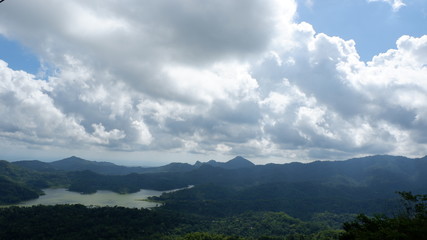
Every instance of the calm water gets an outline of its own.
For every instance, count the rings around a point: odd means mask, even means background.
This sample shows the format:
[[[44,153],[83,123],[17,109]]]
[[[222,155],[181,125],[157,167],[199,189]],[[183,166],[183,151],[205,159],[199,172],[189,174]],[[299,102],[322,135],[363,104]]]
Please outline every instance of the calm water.
[[[74,192],[67,191],[66,189],[61,188],[57,189],[44,189],[45,195],[41,196],[37,199],[24,202],[16,205],[21,206],[44,205],[67,204],[76,204],[102,206],[120,206],[132,208],[148,208],[155,207],[160,204],[151,202],[143,201],[142,200],[150,196],[159,196],[163,193],[162,191],[148,190],[140,190],[139,192],[128,194],[119,194],[109,191],[98,191],[93,194],[82,194]]]

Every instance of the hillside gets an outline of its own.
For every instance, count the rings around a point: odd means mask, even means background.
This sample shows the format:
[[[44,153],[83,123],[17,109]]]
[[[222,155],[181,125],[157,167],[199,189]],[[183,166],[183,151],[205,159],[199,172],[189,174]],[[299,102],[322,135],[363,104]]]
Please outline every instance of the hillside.
[[[43,172],[49,172],[56,171],[57,169],[49,163],[43,162],[36,160],[24,160],[20,161],[12,162],[13,165],[21,167],[27,169]]]
[[[227,169],[232,169],[249,168],[255,166],[255,164],[244,158],[240,156],[238,156],[226,162],[218,162],[214,160],[211,160],[205,163],[199,162],[201,161],[196,162],[195,167],[199,167],[203,165],[210,165],[210,166],[222,168]]]
[[[42,193],[41,188],[45,188],[53,186],[63,185],[67,184],[67,179],[64,175],[53,173],[44,173],[23,168],[10,163],[6,161],[0,161],[0,204],[8,204],[17,203],[26,200],[37,198]]]

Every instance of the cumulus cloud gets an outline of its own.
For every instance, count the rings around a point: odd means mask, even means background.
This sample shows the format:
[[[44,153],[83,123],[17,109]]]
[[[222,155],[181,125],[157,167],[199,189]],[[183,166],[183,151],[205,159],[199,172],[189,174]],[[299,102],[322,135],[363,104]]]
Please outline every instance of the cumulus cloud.
[[[162,151],[209,154],[216,153],[254,157],[276,156],[291,160],[353,157],[357,155],[384,153],[408,155],[422,155],[427,149],[427,82],[427,36],[418,38],[403,36],[397,40],[396,48],[376,56],[369,62],[360,61],[354,41],[317,33],[309,23],[294,23],[296,4],[294,0],[242,1],[120,1],[33,1],[15,0],[7,2],[0,10],[0,34],[20,42],[35,51],[41,60],[52,65],[51,73],[42,80],[24,72],[11,70],[4,61],[0,61],[0,114],[0,140],[32,145],[106,149],[114,151]],[[402,1],[386,1],[398,7],[404,6]]]
[[[371,62],[365,63],[360,61],[353,41],[345,41],[339,38],[316,33],[304,23],[296,27],[294,36],[298,36],[299,42],[290,49],[276,49],[275,54],[271,54],[255,67],[254,76],[262,84],[275,87],[261,102],[263,107],[270,110],[264,111],[264,130],[274,143],[279,144],[284,149],[295,149],[312,157],[333,156],[361,153],[385,153],[412,154],[424,153],[426,145],[419,136],[425,136],[421,126],[425,121],[418,121],[425,112],[416,106],[425,105],[423,100],[427,94],[421,85],[425,84],[425,60],[422,54],[426,45],[425,37],[419,38],[404,36],[397,41],[397,48],[374,57]]]
[[[4,61],[0,61],[0,76],[1,80],[0,87],[0,110],[2,118],[0,122],[1,127],[0,136],[16,141],[21,141],[33,144],[67,144],[69,141],[74,142],[91,143],[96,142],[95,138],[89,134],[87,134],[79,123],[77,119],[63,114],[60,110],[55,107],[54,102],[49,96],[49,92],[52,90],[46,82],[34,79],[34,76],[21,71],[14,71],[8,67]]]

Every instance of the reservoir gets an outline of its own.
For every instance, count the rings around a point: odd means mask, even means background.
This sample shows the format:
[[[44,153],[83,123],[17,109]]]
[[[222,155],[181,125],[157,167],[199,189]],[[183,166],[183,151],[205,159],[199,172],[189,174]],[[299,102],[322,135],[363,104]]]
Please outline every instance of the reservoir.
[[[131,208],[151,208],[161,205],[158,203],[143,200],[151,196],[160,196],[164,191],[146,190],[143,189],[138,192],[127,194],[120,194],[109,191],[100,190],[92,194],[82,194],[69,191],[64,188],[58,188],[56,189],[43,189],[45,195],[40,196],[38,199],[30,200],[15,205],[20,206],[47,205],[66,204],[80,204],[88,206],[119,206]]]

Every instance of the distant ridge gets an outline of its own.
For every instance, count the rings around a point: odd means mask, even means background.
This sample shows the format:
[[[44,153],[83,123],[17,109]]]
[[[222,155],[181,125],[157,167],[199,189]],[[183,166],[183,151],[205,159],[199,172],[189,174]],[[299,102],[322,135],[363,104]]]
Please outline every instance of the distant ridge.
[[[81,170],[80,168],[84,166],[118,166],[114,164],[109,162],[103,162],[91,161],[80,158],[75,156],[71,156],[71,157],[56,161],[50,163],[50,165],[51,165],[60,169],[64,168],[71,169],[75,168],[75,170]]]
[[[36,160],[31,160],[19,161],[12,163],[18,166],[33,170],[46,172],[53,171],[64,171],[68,172],[75,171],[86,171],[88,170],[99,174],[108,175],[125,175],[133,173],[149,173],[172,172],[185,172],[195,170],[204,165],[226,169],[237,169],[255,166],[252,162],[240,156],[235,157],[227,162],[218,162],[214,160],[211,160],[205,163],[197,162],[193,165],[186,163],[175,162],[163,166],[155,167],[130,167],[118,165],[108,162],[100,161],[102,162],[88,160],[74,156],[48,163]]]
[[[215,167],[217,167],[227,169],[234,169],[247,168],[255,166],[255,164],[248,160],[240,156],[238,156],[226,162],[218,162],[214,160],[210,160],[210,161],[204,163],[199,161],[196,162],[193,166],[197,168],[203,165],[209,165]]]
[[[117,175],[128,174],[134,171],[138,172],[137,169],[121,166],[108,162],[103,162],[91,161],[80,158],[75,156],[71,156],[71,157],[56,161],[50,163],[51,166],[58,170],[69,171],[80,171],[89,170],[97,173],[104,174],[110,174]]]
[[[19,161],[11,163],[13,164],[20,167],[37,171],[46,172],[58,170],[49,163],[43,162],[36,160],[22,160],[24,161]]]
[[[195,175],[200,174],[201,178],[208,174],[220,173],[222,179],[226,176],[231,179],[236,178],[235,174],[239,175],[242,181],[248,181],[256,176],[260,182],[279,181],[290,182],[311,181],[328,183],[336,185],[345,185],[348,183],[361,186],[375,182],[393,182],[394,186],[400,185],[404,188],[403,183],[411,185],[413,181],[417,182],[427,182],[427,157],[413,159],[400,156],[376,155],[359,158],[355,158],[343,161],[319,161],[308,163],[297,163],[256,165],[243,157],[238,156],[226,162],[219,162],[212,160],[205,162],[198,161],[193,165],[186,163],[172,163],[158,167],[132,167],[120,166],[112,163],[91,161],[74,156],[50,163],[35,161],[19,161],[12,164],[32,170],[47,172],[60,170],[65,172],[82,171],[91,171],[98,174],[107,175],[127,175],[133,173],[183,173],[188,172]],[[215,176],[211,175],[212,182],[217,181]]]

